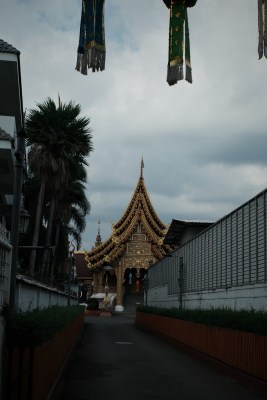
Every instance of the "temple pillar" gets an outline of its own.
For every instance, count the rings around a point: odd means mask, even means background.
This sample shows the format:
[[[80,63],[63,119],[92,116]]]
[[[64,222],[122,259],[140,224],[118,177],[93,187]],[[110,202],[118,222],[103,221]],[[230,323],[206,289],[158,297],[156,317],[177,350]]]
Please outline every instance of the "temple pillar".
[[[101,270],[98,274],[98,292],[100,293],[104,293],[104,271]]]
[[[117,293],[116,302],[115,311],[120,312],[124,311],[123,300],[123,267],[121,262],[119,262],[119,265],[117,269],[116,268],[117,284]]]
[[[94,293],[98,293],[98,275],[97,273],[93,273],[93,289]]]

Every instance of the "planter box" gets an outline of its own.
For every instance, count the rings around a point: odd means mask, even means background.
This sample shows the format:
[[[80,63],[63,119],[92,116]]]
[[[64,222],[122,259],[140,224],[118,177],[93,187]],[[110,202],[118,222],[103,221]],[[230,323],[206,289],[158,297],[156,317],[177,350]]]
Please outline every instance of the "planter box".
[[[263,385],[267,384],[267,336],[263,336],[244,332],[213,327],[207,325],[190,322],[162,316],[139,312],[136,312],[136,322],[137,326],[144,328],[163,337],[201,353],[219,362],[262,381]]]
[[[87,316],[99,316],[101,311],[102,310],[85,310],[85,311],[84,315]]]
[[[32,399],[45,400],[49,397],[66,362],[70,354],[76,343],[77,339],[81,332],[84,322],[84,317],[83,313],[70,324],[59,332],[50,340],[34,348],[21,348],[7,349],[5,352],[5,368],[7,372],[6,386],[7,392],[7,399],[26,400]]]

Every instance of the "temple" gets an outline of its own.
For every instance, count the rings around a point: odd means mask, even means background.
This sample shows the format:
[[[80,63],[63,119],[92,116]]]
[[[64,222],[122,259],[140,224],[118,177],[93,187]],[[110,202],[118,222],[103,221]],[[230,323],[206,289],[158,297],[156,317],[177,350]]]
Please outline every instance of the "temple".
[[[128,206],[119,221],[112,226],[112,233],[108,240],[102,242],[100,232],[100,221],[94,249],[84,253],[87,266],[92,274],[93,284],[92,282],[94,296],[101,298],[102,294],[114,294],[116,311],[123,311],[125,306],[134,305],[142,303],[144,291],[146,275],[146,271],[149,267],[167,254],[172,249],[169,245],[163,243],[167,230],[167,226],[161,221],[152,205],[144,182],[143,173],[144,163],[142,158],[140,176],[134,192]]]

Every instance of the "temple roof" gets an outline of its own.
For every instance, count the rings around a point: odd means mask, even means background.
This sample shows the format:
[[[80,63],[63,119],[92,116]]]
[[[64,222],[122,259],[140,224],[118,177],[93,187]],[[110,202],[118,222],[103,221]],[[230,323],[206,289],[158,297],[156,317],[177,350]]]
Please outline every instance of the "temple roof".
[[[78,251],[74,253],[74,255],[75,263],[77,276],[80,278],[88,278],[92,277],[92,272],[87,268],[87,264],[85,260],[85,253],[80,251]]]
[[[118,222],[112,225],[112,233],[109,239],[96,247],[91,251],[86,253],[86,259],[89,268],[93,269],[98,268],[113,262],[116,259],[124,254],[126,243],[134,232],[139,223],[146,234],[146,235],[152,243],[152,248],[154,253],[157,258],[161,258],[170,250],[169,246],[163,245],[163,241],[168,228],[159,218],[150,200],[145,184],[143,176],[143,170],[144,164],[142,158],[141,167],[141,173],[133,194],[128,206]]]

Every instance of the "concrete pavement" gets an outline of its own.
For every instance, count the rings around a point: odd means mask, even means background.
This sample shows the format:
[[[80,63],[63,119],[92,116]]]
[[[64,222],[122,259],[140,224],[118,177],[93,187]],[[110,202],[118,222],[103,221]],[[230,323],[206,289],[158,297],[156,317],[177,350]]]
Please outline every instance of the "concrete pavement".
[[[86,317],[86,324],[84,334],[70,365],[63,377],[61,392],[57,398],[61,400],[99,400],[114,399],[139,400],[146,399],[161,400],[165,399],[174,400],[258,400],[267,398],[240,384],[231,378],[222,375],[212,368],[201,361],[181,352],[171,345],[163,340],[150,334],[137,329],[134,324],[134,316],[114,316],[110,318],[100,317]]]

